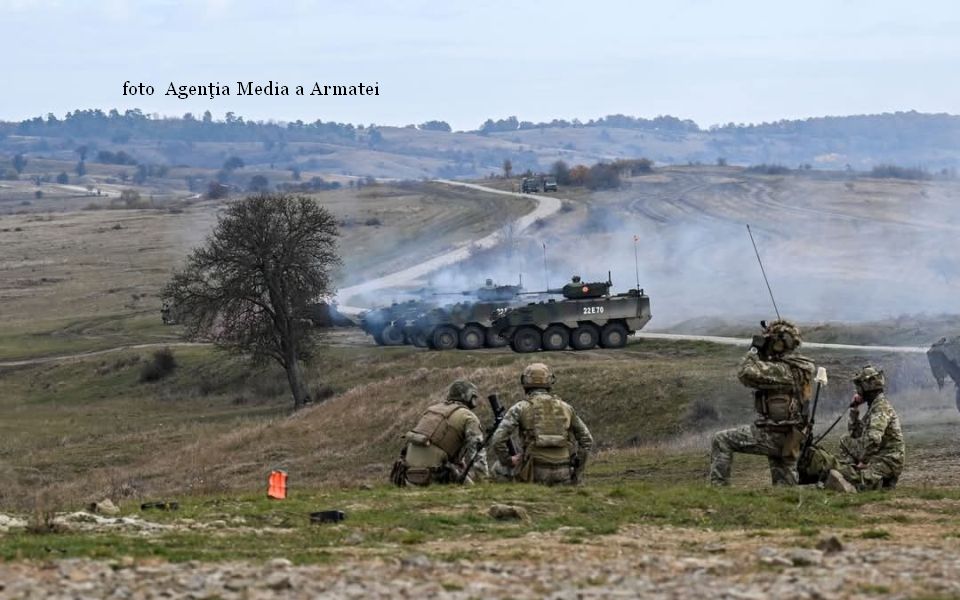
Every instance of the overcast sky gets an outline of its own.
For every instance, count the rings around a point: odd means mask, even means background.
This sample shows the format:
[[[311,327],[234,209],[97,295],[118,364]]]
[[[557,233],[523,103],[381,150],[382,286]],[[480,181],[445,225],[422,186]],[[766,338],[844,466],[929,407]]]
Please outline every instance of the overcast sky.
[[[473,129],[487,118],[515,115],[524,120],[587,119],[613,113],[650,117],[665,113],[697,121],[700,125],[909,110],[960,114],[960,3],[951,1],[807,0],[803,2],[691,0],[655,1],[444,1],[196,0],[0,0],[0,51],[5,60],[0,81],[0,120],[17,120],[53,112],[59,116],[75,108],[137,108],[170,116],[210,109],[217,119],[229,110],[252,119],[337,121],[401,125],[442,118],[458,129]],[[288,85],[379,83],[379,98],[295,97],[227,97],[184,100],[162,96],[167,86],[221,82],[235,91],[238,80],[266,83],[269,79]],[[122,97],[124,80],[154,85],[154,97]]]

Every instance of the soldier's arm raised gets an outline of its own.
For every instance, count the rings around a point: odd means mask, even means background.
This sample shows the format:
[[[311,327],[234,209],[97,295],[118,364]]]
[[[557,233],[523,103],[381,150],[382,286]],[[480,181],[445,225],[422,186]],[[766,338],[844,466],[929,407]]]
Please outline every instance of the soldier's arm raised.
[[[765,361],[760,359],[758,354],[752,349],[741,361],[738,371],[738,379],[746,386],[758,389],[771,388],[777,388],[794,385],[793,372],[788,364],[777,361]]]

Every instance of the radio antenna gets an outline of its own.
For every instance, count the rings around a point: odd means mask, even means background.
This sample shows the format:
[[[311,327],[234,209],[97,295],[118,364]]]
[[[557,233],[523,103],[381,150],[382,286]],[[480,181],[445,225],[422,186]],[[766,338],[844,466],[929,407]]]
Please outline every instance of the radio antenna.
[[[762,262],[750,225],[746,225],[761,271],[762,275],[775,310],[778,320],[781,319],[779,311]]]
[[[638,244],[639,238],[638,234],[633,236],[634,246],[635,265],[636,283],[636,289],[639,290],[640,288],[639,274],[638,257]]]
[[[545,289],[549,289],[549,284],[547,262],[546,245],[544,241],[542,244],[543,250],[544,271],[545,281]]]

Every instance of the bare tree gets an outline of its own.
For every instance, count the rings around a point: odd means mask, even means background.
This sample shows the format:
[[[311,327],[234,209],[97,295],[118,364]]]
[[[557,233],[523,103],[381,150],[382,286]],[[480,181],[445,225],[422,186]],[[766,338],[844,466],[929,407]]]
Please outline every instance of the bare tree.
[[[208,337],[222,347],[260,359],[273,359],[285,369],[296,409],[310,401],[300,362],[310,357],[317,341],[309,324],[307,309],[310,303],[333,292],[332,273],[341,262],[335,245],[338,232],[335,217],[309,197],[284,194],[259,194],[239,201],[226,208],[204,246],[194,249],[182,270],[175,273],[163,292],[163,300],[177,309],[190,337]]]
[[[513,167],[511,159],[504,159],[502,166],[503,174],[504,172],[504,177],[509,179],[512,175]]]

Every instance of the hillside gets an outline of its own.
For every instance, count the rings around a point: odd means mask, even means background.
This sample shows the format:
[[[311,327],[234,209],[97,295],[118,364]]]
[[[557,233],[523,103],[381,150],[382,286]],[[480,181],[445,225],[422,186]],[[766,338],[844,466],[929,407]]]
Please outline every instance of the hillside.
[[[520,122],[514,117],[485,123],[476,130],[452,132],[428,128],[346,124],[320,121],[283,124],[245,121],[231,113],[224,122],[205,117],[163,118],[129,110],[125,113],[77,110],[61,119],[51,116],[16,123],[0,121],[0,163],[19,153],[29,159],[66,161],[68,174],[82,156],[90,164],[123,160],[132,174],[137,164],[219,168],[229,156],[237,156],[250,166],[315,172],[326,177],[367,176],[415,179],[426,177],[478,177],[500,172],[504,159],[511,159],[515,172],[546,170],[555,160],[586,164],[623,157],[647,157],[659,164],[714,164],[720,159],[736,165],[769,164],[864,171],[885,163],[924,168],[933,173],[953,173],[960,164],[956,141],[960,138],[960,116],[907,112],[841,117],[828,117],[752,125],[732,124],[704,129],[694,123],[670,117],[646,119],[614,115],[586,122],[557,120],[547,123]]]

